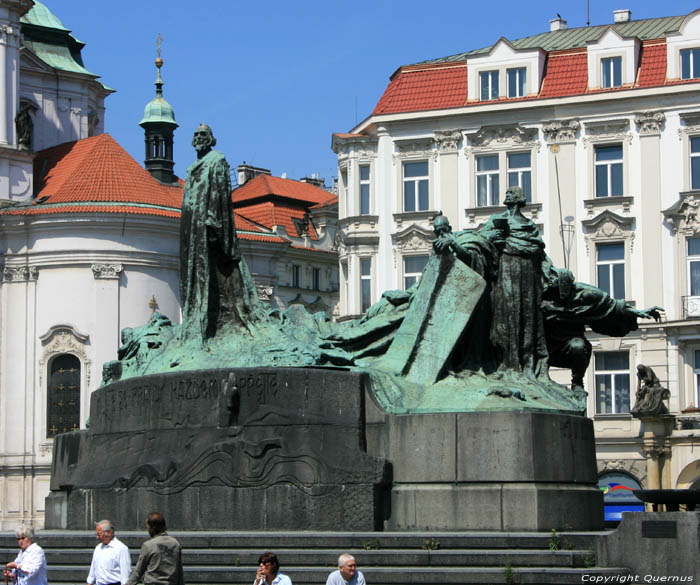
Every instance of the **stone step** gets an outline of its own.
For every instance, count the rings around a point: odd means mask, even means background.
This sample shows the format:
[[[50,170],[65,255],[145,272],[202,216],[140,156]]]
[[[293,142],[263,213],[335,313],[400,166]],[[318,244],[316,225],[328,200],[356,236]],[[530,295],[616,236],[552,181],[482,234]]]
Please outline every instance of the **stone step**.
[[[355,556],[361,567],[401,566],[405,567],[504,566],[509,559],[512,566],[544,566],[583,567],[592,562],[596,555],[592,550],[558,551],[507,549],[476,549],[420,551],[388,550],[377,551],[347,551]],[[256,567],[260,552],[248,550],[185,550],[183,554],[183,563],[189,567]],[[337,564],[338,550],[280,549],[277,553],[284,568],[310,565],[331,568]],[[86,549],[46,549],[47,564],[51,567],[66,565],[89,567],[93,551]],[[10,558],[16,551],[0,548],[0,558]],[[138,551],[132,550],[131,555],[133,565],[138,557]]]
[[[505,583],[506,566],[496,567],[442,567],[438,570],[424,567],[410,567],[392,566],[390,567],[368,567],[363,569],[366,580],[373,585],[396,585],[414,584],[427,585],[450,584],[478,584]],[[612,568],[512,567],[513,582],[542,585],[557,584],[581,584],[585,576],[595,575],[604,577],[625,576],[630,574],[627,569]],[[235,567],[233,568],[185,568],[185,582],[200,585],[251,585],[254,578],[254,567]],[[299,566],[284,572],[297,584],[324,584],[330,571],[325,568]],[[48,579],[50,583],[58,583],[84,585],[85,568],[65,566],[49,570]],[[80,575],[75,574],[80,568]]]
[[[248,548],[259,551],[289,549],[350,549],[354,550],[421,549],[437,544],[440,550],[455,549],[511,549],[515,548],[536,549],[549,549],[551,534],[547,532],[393,532],[168,532],[179,540],[185,549],[243,549]],[[90,531],[38,531],[35,538],[43,548],[93,548],[97,544],[94,533]],[[556,534],[562,549],[594,549],[596,536],[605,532],[564,532]],[[145,531],[118,531],[116,536],[128,546],[137,550],[148,537]],[[13,532],[0,532],[0,547],[15,549],[17,544]]]

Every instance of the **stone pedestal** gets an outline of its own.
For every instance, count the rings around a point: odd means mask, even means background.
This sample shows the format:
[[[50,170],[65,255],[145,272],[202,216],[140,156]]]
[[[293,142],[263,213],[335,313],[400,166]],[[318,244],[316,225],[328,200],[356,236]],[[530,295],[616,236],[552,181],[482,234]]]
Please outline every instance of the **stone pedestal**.
[[[593,422],[584,417],[536,412],[495,412],[388,415],[369,399],[367,403],[367,436],[368,454],[389,460],[393,466],[393,484],[391,492],[391,514],[383,526],[388,530],[501,530],[508,531],[597,530],[603,527],[603,496],[597,485]]]
[[[142,529],[145,517],[150,511],[161,511],[172,529],[272,529],[369,530],[382,529],[390,470],[385,461],[368,455],[365,450],[364,407],[364,375],[340,370],[288,368],[256,368],[250,369],[212,370],[148,376],[113,383],[92,393],[90,430],[56,436],[50,494],[46,503],[46,528],[93,529],[96,521],[107,517],[122,529]]]

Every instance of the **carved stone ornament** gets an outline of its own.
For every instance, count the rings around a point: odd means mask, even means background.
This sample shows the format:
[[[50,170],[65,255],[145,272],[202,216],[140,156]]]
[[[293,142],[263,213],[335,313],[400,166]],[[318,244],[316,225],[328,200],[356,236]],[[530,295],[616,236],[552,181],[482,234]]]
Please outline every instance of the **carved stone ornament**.
[[[52,327],[44,334],[40,336],[43,349],[42,355],[39,361],[39,375],[40,387],[44,388],[45,381],[47,375],[46,371],[48,363],[53,356],[64,353],[68,353],[76,356],[80,359],[83,371],[85,372],[85,384],[80,386],[84,388],[89,388],[91,376],[91,361],[87,358],[86,347],[90,337],[86,334],[82,333],[69,324],[59,324]]]
[[[19,48],[20,38],[20,31],[19,27],[14,27],[3,23],[0,27],[0,45],[4,45],[15,48]]]
[[[411,225],[403,230],[392,235],[392,249],[394,256],[394,266],[396,267],[399,256],[402,256],[408,253],[423,252],[430,253],[432,242],[435,237],[432,231],[428,230],[416,225]]]
[[[494,143],[500,144],[509,143],[528,145],[537,143],[538,133],[537,128],[525,128],[517,124],[516,125],[494,126],[485,126],[475,133],[468,135],[471,146],[488,146]]]
[[[36,281],[38,278],[38,267],[34,266],[6,266],[3,271],[3,282],[27,282]]]
[[[571,142],[576,140],[576,135],[579,130],[581,125],[579,121],[575,119],[571,119],[567,120],[557,120],[543,123],[542,130],[548,143],[554,143]]]
[[[700,134],[700,112],[690,112],[680,113],[679,115],[682,125],[678,130],[679,140],[682,140],[686,135]]]
[[[673,205],[667,209],[662,211],[673,232],[688,235],[694,235],[700,232],[700,191],[682,192],[678,201]]]
[[[457,152],[459,149],[459,143],[462,138],[462,132],[454,130],[456,131],[436,131],[434,138],[440,152],[445,153]]]
[[[598,471],[600,475],[608,473],[624,473],[629,475],[643,486],[646,476],[646,462],[641,460],[615,459],[610,460],[598,461]]]
[[[642,135],[656,135],[661,133],[661,127],[665,122],[665,116],[663,112],[658,111],[656,112],[643,112],[635,114],[634,121],[639,126],[639,133]]]
[[[609,210],[605,210],[594,218],[581,221],[582,225],[586,231],[584,239],[588,255],[596,242],[611,240],[629,240],[630,251],[632,251],[635,237],[634,228],[634,218],[630,217],[623,217]]]
[[[617,140],[631,143],[632,139],[632,133],[628,131],[629,127],[629,119],[619,119],[617,120],[612,120],[589,122],[585,124],[588,135],[584,137],[584,146],[586,147],[592,143]]]
[[[393,156],[393,163],[396,164],[399,160],[403,160],[409,158],[427,158],[431,157],[435,160],[437,160],[438,151],[432,147],[436,143],[431,139],[420,139],[422,140],[402,141],[396,141],[395,144],[397,151]]]
[[[93,264],[91,267],[95,279],[118,279],[123,269],[122,264]]]

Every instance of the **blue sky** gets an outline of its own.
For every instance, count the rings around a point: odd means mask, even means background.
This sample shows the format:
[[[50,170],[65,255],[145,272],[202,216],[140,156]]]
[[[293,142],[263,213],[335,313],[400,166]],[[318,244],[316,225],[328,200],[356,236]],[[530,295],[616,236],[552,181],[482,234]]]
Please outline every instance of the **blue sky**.
[[[84,64],[118,92],[107,98],[106,130],[139,162],[143,162],[143,130],[138,126],[145,104],[154,96],[156,36],[162,33],[164,95],[174,108],[179,127],[175,135],[175,171],[182,177],[195,156],[190,142],[194,129],[201,121],[211,124],[220,148],[233,167],[243,162],[271,169],[273,174],[297,178],[316,173],[325,178],[328,185],[337,174],[336,159],[330,148],[332,132],[344,132],[369,115],[386,87],[390,76],[399,66],[490,45],[502,36],[513,39],[549,30],[549,21],[559,12],[571,28],[586,25],[586,0],[539,0],[535,2],[446,0],[440,2],[385,0],[342,2],[336,0],[280,1],[198,0],[43,0],[76,37],[87,44],[83,51]],[[630,8],[634,19],[685,14],[699,7],[697,2],[678,0],[671,2],[590,0],[591,25],[611,23],[613,9]]]

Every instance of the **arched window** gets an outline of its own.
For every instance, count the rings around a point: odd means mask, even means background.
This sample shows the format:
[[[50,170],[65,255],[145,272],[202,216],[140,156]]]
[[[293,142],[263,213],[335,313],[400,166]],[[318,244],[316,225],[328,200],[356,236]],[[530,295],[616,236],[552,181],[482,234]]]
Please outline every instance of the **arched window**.
[[[50,361],[48,375],[47,414],[47,437],[50,438],[59,433],[80,429],[80,398],[81,366],[79,358],[71,354],[64,353],[58,355]]]

